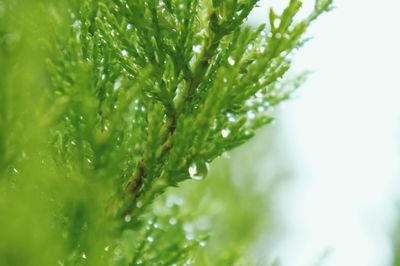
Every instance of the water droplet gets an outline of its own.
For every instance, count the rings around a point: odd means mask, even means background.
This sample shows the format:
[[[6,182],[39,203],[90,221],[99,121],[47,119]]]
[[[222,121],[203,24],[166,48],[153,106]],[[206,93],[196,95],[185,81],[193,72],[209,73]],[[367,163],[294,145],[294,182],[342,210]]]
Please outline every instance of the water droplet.
[[[81,21],[79,20],[75,20],[73,24],[72,25],[73,28],[75,29],[79,29],[81,26]]]
[[[121,52],[122,56],[127,57],[129,54],[127,50],[122,50]]]
[[[259,106],[257,109],[257,111],[261,113],[265,111],[265,108],[263,106]]]
[[[202,46],[200,45],[194,45],[192,49],[194,51],[192,52],[198,53],[202,52],[201,51]]]
[[[142,208],[143,206],[143,205],[142,201],[139,200],[136,204],[137,209],[138,208]]]
[[[183,226],[183,230],[186,232],[193,232],[194,228],[194,225],[190,223],[185,223]]]
[[[132,218],[131,215],[127,214],[129,215],[126,215],[124,219],[125,221],[125,222],[129,223],[130,222]]]
[[[152,236],[148,236],[147,239],[147,241],[151,243],[154,242],[154,238]]]
[[[152,226],[155,228],[159,228],[159,224],[157,223],[156,223]]]
[[[199,244],[201,247],[205,247],[206,246],[206,242],[204,241],[200,241]]]
[[[93,163],[92,162],[92,160],[88,158],[86,159],[89,164]]]
[[[83,259],[87,259],[87,257],[85,253],[83,253],[82,256]]]
[[[258,98],[262,98],[263,97],[263,93],[259,91],[258,91],[255,96]]]
[[[228,113],[227,112],[226,116],[229,122],[235,122],[236,120],[236,118],[232,115],[234,114]]]
[[[226,151],[222,153],[222,157],[226,159],[230,159],[231,158],[228,152],[227,153]]]
[[[275,28],[279,28],[281,22],[279,18],[276,18],[273,22],[274,29]]]
[[[248,44],[247,49],[249,51],[253,50],[254,46],[253,44]]]
[[[223,79],[224,84],[225,83],[229,82],[228,81],[228,80],[225,76]]]
[[[193,233],[187,233],[185,236],[186,240],[190,240],[188,241],[194,240],[195,237]]]
[[[256,116],[254,112],[250,111],[248,112],[247,113],[247,117],[250,119],[254,119]]]
[[[188,171],[190,176],[191,177],[193,178],[197,173],[197,167],[194,163],[193,165],[189,167]]]
[[[222,129],[221,132],[221,134],[223,138],[227,138],[230,134],[231,133],[230,129],[226,128],[227,129]]]
[[[116,91],[120,88],[122,84],[122,80],[120,78],[116,80],[113,85],[113,90]]]
[[[180,197],[178,197],[174,195],[169,195],[171,196],[168,196],[165,203],[168,208],[170,208],[174,206],[174,205],[181,206],[184,204],[184,199]]]
[[[205,163],[200,163],[196,164],[192,164],[188,169],[190,177],[194,180],[200,180],[204,179],[208,172],[208,165]]]
[[[169,224],[174,225],[177,223],[177,219],[173,217],[169,219]]]
[[[110,248],[110,246],[106,246],[104,249],[104,251],[108,252]]]
[[[127,30],[131,30],[133,27],[133,25],[131,24],[127,24],[126,28]]]
[[[234,58],[230,56],[228,59],[228,63],[232,66],[234,66],[236,62],[235,62]]]
[[[150,226],[151,224],[152,226],[153,222],[152,220],[148,220],[147,222]]]
[[[18,174],[19,174],[19,171],[15,168],[12,169],[13,173]]]

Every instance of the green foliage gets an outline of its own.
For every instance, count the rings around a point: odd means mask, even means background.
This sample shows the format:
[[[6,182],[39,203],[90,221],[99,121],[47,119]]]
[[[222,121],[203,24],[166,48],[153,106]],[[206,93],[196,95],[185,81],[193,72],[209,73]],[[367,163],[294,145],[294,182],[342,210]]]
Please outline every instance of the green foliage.
[[[392,260],[391,265],[394,266],[399,266],[400,264],[400,227],[399,223],[400,219],[398,218],[400,217],[398,214],[397,216],[394,225],[394,227],[391,233],[392,243]],[[399,207],[400,206],[396,206],[397,211]]]
[[[304,34],[311,21],[331,6],[331,0],[319,0],[308,18],[298,21],[294,18],[301,7],[301,1],[291,0],[283,14],[269,13],[270,23],[253,29],[243,24],[258,1],[156,0],[93,0],[60,2],[48,0],[2,0],[0,4],[0,146],[0,209],[2,216],[0,223],[0,265],[9,265],[69,265],[188,265],[190,260],[200,264],[232,265],[239,261],[242,250],[230,246],[224,259],[198,255],[208,238],[208,232],[197,232],[190,237],[187,223],[196,216],[193,207],[186,211],[176,202],[168,203],[170,189],[189,179],[201,180],[207,175],[209,164],[224,153],[248,141],[258,128],[272,121],[271,108],[289,97],[299,80],[287,83],[280,80],[289,69],[291,54],[304,43]],[[171,207],[159,207],[163,200]]]

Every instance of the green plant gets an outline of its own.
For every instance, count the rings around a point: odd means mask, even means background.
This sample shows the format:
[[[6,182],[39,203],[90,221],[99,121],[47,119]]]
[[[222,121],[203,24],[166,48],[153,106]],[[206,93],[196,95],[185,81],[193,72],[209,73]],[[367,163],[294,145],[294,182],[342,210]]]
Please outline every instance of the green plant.
[[[312,13],[304,20],[296,21],[295,16],[301,7],[301,1],[291,0],[281,15],[271,9],[269,15],[270,23],[253,29],[243,24],[258,1],[180,0],[135,0],[71,1],[64,3],[48,0],[33,1],[3,0],[0,4],[0,176],[1,187],[0,209],[4,218],[0,222],[0,261],[2,265],[54,265],[55,260],[64,265],[159,265],[188,264],[207,237],[207,233],[189,241],[181,226],[191,213],[171,224],[171,217],[179,216],[180,208],[157,208],[166,196],[167,188],[176,187],[187,179],[201,180],[208,174],[208,164],[226,152],[244,143],[253,137],[256,129],[271,122],[271,108],[288,98],[301,81],[302,76],[286,82],[280,80],[290,67],[290,55],[305,42],[303,35],[311,22],[331,7],[331,0],[318,0]],[[155,227],[155,223],[166,224],[162,231]],[[227,260],[224,264],[231,265],[236,262]],[[157,245],[148,245],[157,239]]]

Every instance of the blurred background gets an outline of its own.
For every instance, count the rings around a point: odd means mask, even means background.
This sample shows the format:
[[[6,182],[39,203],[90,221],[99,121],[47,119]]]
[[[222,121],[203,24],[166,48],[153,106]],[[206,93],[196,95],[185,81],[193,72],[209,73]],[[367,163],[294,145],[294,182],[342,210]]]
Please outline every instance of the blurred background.
[[[399,0],[335,0],[336,9],[320,18],[308,32],[313,38],[294,58],[294,72],[310,70],[311,74],[294,99],[286,105],[284,111],[280,111],[274,131],[279,136],[277,145],[284,155],[284,163],[291,173],[291,178],[280,190],[276,208],[283,221],[285,235],[269,251],[285,266],[319,265],[336,266],[356,265],[369,266],[392,265],[392,228],[399,212],[396,205],[400,198],[400,155],[400,66],[400,17],[398,13],[400,6]],[[282,8],[287,1],[263,0],[248,23],[255,24],[267,19],[266,7],[271,6]],[[315,1],[305,0],[303,11],[308,13]],[[268,174],[268,165],[274,164],[274,160],[264,160],[264,175]]]

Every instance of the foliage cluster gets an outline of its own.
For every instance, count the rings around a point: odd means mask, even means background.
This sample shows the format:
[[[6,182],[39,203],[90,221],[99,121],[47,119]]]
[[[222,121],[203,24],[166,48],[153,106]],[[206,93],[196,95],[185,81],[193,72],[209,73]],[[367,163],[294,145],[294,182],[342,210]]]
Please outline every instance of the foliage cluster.
[[[205,246],[209,233],[198,231],[187,223],[193,213],[182,209],[178,200],[168,197],[168,188],[176,187],[186,179],[200,180],[207,176],[209,164],[226,152],[248,141],[259,127],[271,122],[271,108],[288,98],[301,81],[301,77],[283,83],[282,78],[289,68],[291,54],[305,42],[304,33],[311,22],[331,7],[331,0],[317,0],[313,12],[302,21],[295,18],[301,6],[301,0],[292,0],[281,14],[269,10],[269,23],[254,29],[244,24],[258,0],[104,0],[98,1],[0,0],[0,166],[0,265],[54,265],[57,260],[60,265],[184,265],[195,264],[234,265],[240,256],[228,256],[224,263],[217,259],[206,258],[195,260],[199,247]]]

